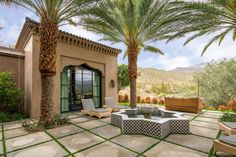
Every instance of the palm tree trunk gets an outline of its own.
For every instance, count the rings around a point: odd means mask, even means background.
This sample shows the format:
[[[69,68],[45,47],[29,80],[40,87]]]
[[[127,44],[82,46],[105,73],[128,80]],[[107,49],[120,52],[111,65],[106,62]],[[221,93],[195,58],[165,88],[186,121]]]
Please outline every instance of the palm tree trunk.
[[[135,108],[136,106],[136,88],[137,72],[137,66],[138,52],[138,48],[134,47],[128,47],[128,68],[129,72],[130,86],[130,106],[131,108]]]
[[[40,28],[40,49],[39,64],[39,68],[41,75],[41,82],[42,86],[41,97],[41,104],[40,108],[41,112],[40,118],[40,122],[46,125],[47,124],[51,122],[53,114],[53,92],[54,86],[53,77],[55,76],[56,72],[56,50],[58,39],[58,34],[59,32],[57,23],[50,22],[47,18],[43,18],[41,19]]]

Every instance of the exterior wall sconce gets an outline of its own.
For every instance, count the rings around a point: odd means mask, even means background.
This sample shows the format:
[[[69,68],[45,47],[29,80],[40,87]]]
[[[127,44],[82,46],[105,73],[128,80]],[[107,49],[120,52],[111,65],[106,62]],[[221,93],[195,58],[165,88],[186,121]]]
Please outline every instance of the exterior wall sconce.
[[[115,88],[115,82],[116,81],[112,80],[111,80],[110,84],[111,82],[111,87]]]

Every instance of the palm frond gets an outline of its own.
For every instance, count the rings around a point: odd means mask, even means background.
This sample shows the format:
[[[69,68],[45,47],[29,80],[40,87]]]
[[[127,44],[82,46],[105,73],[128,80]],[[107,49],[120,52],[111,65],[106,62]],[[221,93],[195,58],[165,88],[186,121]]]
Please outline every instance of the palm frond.
[[[66,23],[75,24],[75,23],[72,19],[77,16],[79,11],[80,11],[81,7],[84,7],[85,4],[90,4],[97,1],[98,0],[11,0],[12,2],[13,3],[21,6],[29,10],[34,13],[41,18],[46,18],[52,22],[59,23],[57,24],[62,24]]]
[[[157,53],[163,55],[164,55],[164,52],[162,51],[158,48],[153,46],[147,45],[145,46],[144,47],[144,51],[147,51],[153,53]]]
[[[173,10],[177,10],[181,6],[182,2],[173,0],[102,0],[92,7],[84,10],[79,15],[81,18],[81,24],[88,30],[103,35],[103,40],[110,41],[114,43],[123,43],[130,47],[136,46],[142,49],[147,50],[154,50],[154,52],[162,52],[157,49],[152,49],[146,44],[153,41],[165,40],[169,38],[171,34],[180,28],[181,23],[180,20],[182,16],[187,16],[185,13],[181,14]]]
[[[0,4],[9,5],[13,4],[12,3],[12,0],[0,0]]]
[[[211,0],[203,2],[187,2],[183,3],[183,5],[179,7],[180,9],[181,15],[187,14],[187,16],[183,16],[182,22],[182,26],[181,24],[179,30],[168,39],[168,43],[170,41],[190,35],[185,42],[184,45],[189,44],[193,40],[197,38],[202,36],[209,35],[217,33],[219,34],[210,39],[210,40],[203,49],[202,56],[214,41],[219,40],[219,44],[220,46],[228,33],[233,32],[233,40],[236,40],[236,35],[234,30],[236,30],[236,1],[232,0]]]

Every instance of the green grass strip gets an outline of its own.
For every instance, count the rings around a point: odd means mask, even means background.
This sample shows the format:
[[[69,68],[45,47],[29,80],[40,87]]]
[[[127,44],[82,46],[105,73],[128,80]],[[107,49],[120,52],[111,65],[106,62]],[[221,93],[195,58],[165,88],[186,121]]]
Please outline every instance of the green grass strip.
[[[214,143],[211,149],[208,157],[212,157],[214,154]],[[219,131],[216,137],[217,140],[220,136],[221,134],[221,131]]]
[[[1,123],[2,135],[2,139],[3,149],[3,153],[4,157],[7,157],[7,153],[5,140],[4,129],[3,123],[2,125]]]
[[[193,121],[194,120],[201,115],[207,112],[208,111],[204,111],[200,113],[191,119],[190,121]]]
[[[53,136],[45,129],[44,128],[44,132],[47,134],[57,143],[68,153],[69,153],[69,155],[73,156],[71,157],[76,157],[62,144]]]

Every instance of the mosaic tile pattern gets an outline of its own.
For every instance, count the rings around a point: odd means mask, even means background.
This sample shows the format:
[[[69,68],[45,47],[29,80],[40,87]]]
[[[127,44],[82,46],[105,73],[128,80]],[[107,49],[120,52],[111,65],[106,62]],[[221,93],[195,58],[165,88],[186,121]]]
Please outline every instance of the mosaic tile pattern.
[[[163,138],[169,134],[171,133],[175,133],[186,134],[190,133],[189,128],[189,120],[185,118],[185,119],[172,118],[172,119],[161,122],[153,120],[137,118],[127,118],[127,116],[122,114],[123,113],[119,112],[117,113],[113,113],[111,117],[111,123],[116,126],[120,127],[122,129],[122,133],[133,134],[142,134],[150,136],[157,138]],[[173,113],[163,112],[164,114],[169,115],[173,115]]]

